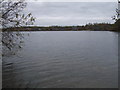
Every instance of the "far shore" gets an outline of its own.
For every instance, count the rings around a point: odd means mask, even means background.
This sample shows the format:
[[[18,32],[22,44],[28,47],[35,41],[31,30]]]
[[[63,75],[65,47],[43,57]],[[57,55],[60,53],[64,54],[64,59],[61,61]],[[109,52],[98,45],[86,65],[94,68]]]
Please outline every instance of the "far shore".
[[[14,32],[18,31],[19,32],[30,32],[43,31],[107,31],[116,32],[120,32],[116,30],[28,30],[26,29],[22,30],[16,29],[18,30],[13,30],[9,29],[11,30],[7,29],[9,30],[2,30],[2,32],[10,31]]]
[[[47,26],[49,27],[40,26],[42,27],[38,26],[30,26],[20,27],[16,27],[6,28],[2,29],[3,33],[5,31],[111,31],[118,32],[118,30],[115,26],[114,28],[114,24],[107,24],[104,23],[100,24],[90,24],[83,26]]]

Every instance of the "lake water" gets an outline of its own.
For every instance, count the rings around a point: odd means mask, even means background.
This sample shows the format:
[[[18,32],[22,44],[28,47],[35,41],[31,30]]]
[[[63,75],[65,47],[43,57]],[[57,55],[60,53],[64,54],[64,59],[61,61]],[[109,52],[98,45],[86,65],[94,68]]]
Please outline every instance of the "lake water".
[[[41,32],[43,31],[39,32],[22,32],[25,34],[24,42],[25,41],[23,49],[22,49],[16,53],[18,54],[7,57],[3,57],[3,87],[22,88],[117,88],[118,86],[118,33],[106,31],[53,31],[49,31]],[[28,33],[31,35],[27,36]]]

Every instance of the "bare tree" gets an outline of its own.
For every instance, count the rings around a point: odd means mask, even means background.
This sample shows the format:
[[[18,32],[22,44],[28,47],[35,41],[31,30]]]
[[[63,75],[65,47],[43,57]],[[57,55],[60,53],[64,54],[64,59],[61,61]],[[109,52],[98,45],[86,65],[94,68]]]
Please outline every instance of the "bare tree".
[[[119,19],[120,15],[120,10],[118,9],[116,9],[116,15],[115,15],[111,18],[116,21]]]
[[[117,31],[120,31],[120,1],[118,0],[118,8],[116,8],[116,15],[115,15],[111,18],[115,21],[113,29]]]
[[[116,21],[119,19],[120,19],[120,1],[118,0],[118,8],[116,8],[116,14],[111,18]]]
[[[12,28],[14,27],[15,28],[27,25],[32,25],[35,20],[35,19],[32,15],[31,13],[30,13],[26,15],[23,13],[22,12],[25,7],[26,7],[27,3],[26,4],[25,0],[17,0],[15,1],[11,0],[5,1],[7,0],[2,0],[1,2],[0,0],[0,5],[2,6],[0,10],[1,15],[0,22],[1,26],[2,24],[2,31],[3,29],[2,36],[3,51],[7,52],[5,51],[6,49],[11,51],[15,48],[21,48],[21,41],[23,37],[23,36],[19,31],[18,29],[17,32],[12,32]]]

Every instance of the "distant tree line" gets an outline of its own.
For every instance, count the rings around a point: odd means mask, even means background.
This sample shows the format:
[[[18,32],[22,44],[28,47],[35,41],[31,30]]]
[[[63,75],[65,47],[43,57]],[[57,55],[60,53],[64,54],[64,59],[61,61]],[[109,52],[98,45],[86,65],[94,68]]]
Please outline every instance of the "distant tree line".
[[[116,27],[119,22],[118,23],[119,20],[114,23],[116,24],[102,23],[93,23],[95,24],[90,23],[82,26],[52,26],[44,27],[40,26],[42,27],[36,26],[32,26],[22,27],[8,28],[14,31],[18,30],[19,28],[19,31],[116,31],[117,29],[117,27]]]

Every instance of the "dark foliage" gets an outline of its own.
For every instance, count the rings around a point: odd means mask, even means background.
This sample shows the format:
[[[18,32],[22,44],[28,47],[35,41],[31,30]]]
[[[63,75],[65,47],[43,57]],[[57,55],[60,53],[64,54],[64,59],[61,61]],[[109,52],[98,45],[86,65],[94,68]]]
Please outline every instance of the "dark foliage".
[[[11,32],[14,30],[8,28],[22,27],[20,26],[22,26],[34,24],[32,23],[35,21],[34,16],[33,18],[31,13],[30,13],[26,15],[23,12],[22,14],[22,10],[26,7],[27,3],[23,0],[18,0],[14,1],[10,0],[9,1],[3,0],[1,2],[0,0],[0,5],[2,6],[0,10],[1,14],[0,23],[2,26],[2,31],[3,29],[2,35],[2,39],[3,51],[3,55],[5,51],[6,53],[6,50],[14,51],[13,49],[17,48],[21,48],[20,43],[23,37],[23,36],[19,31],[19,29],[17,29],[17,32]]]

